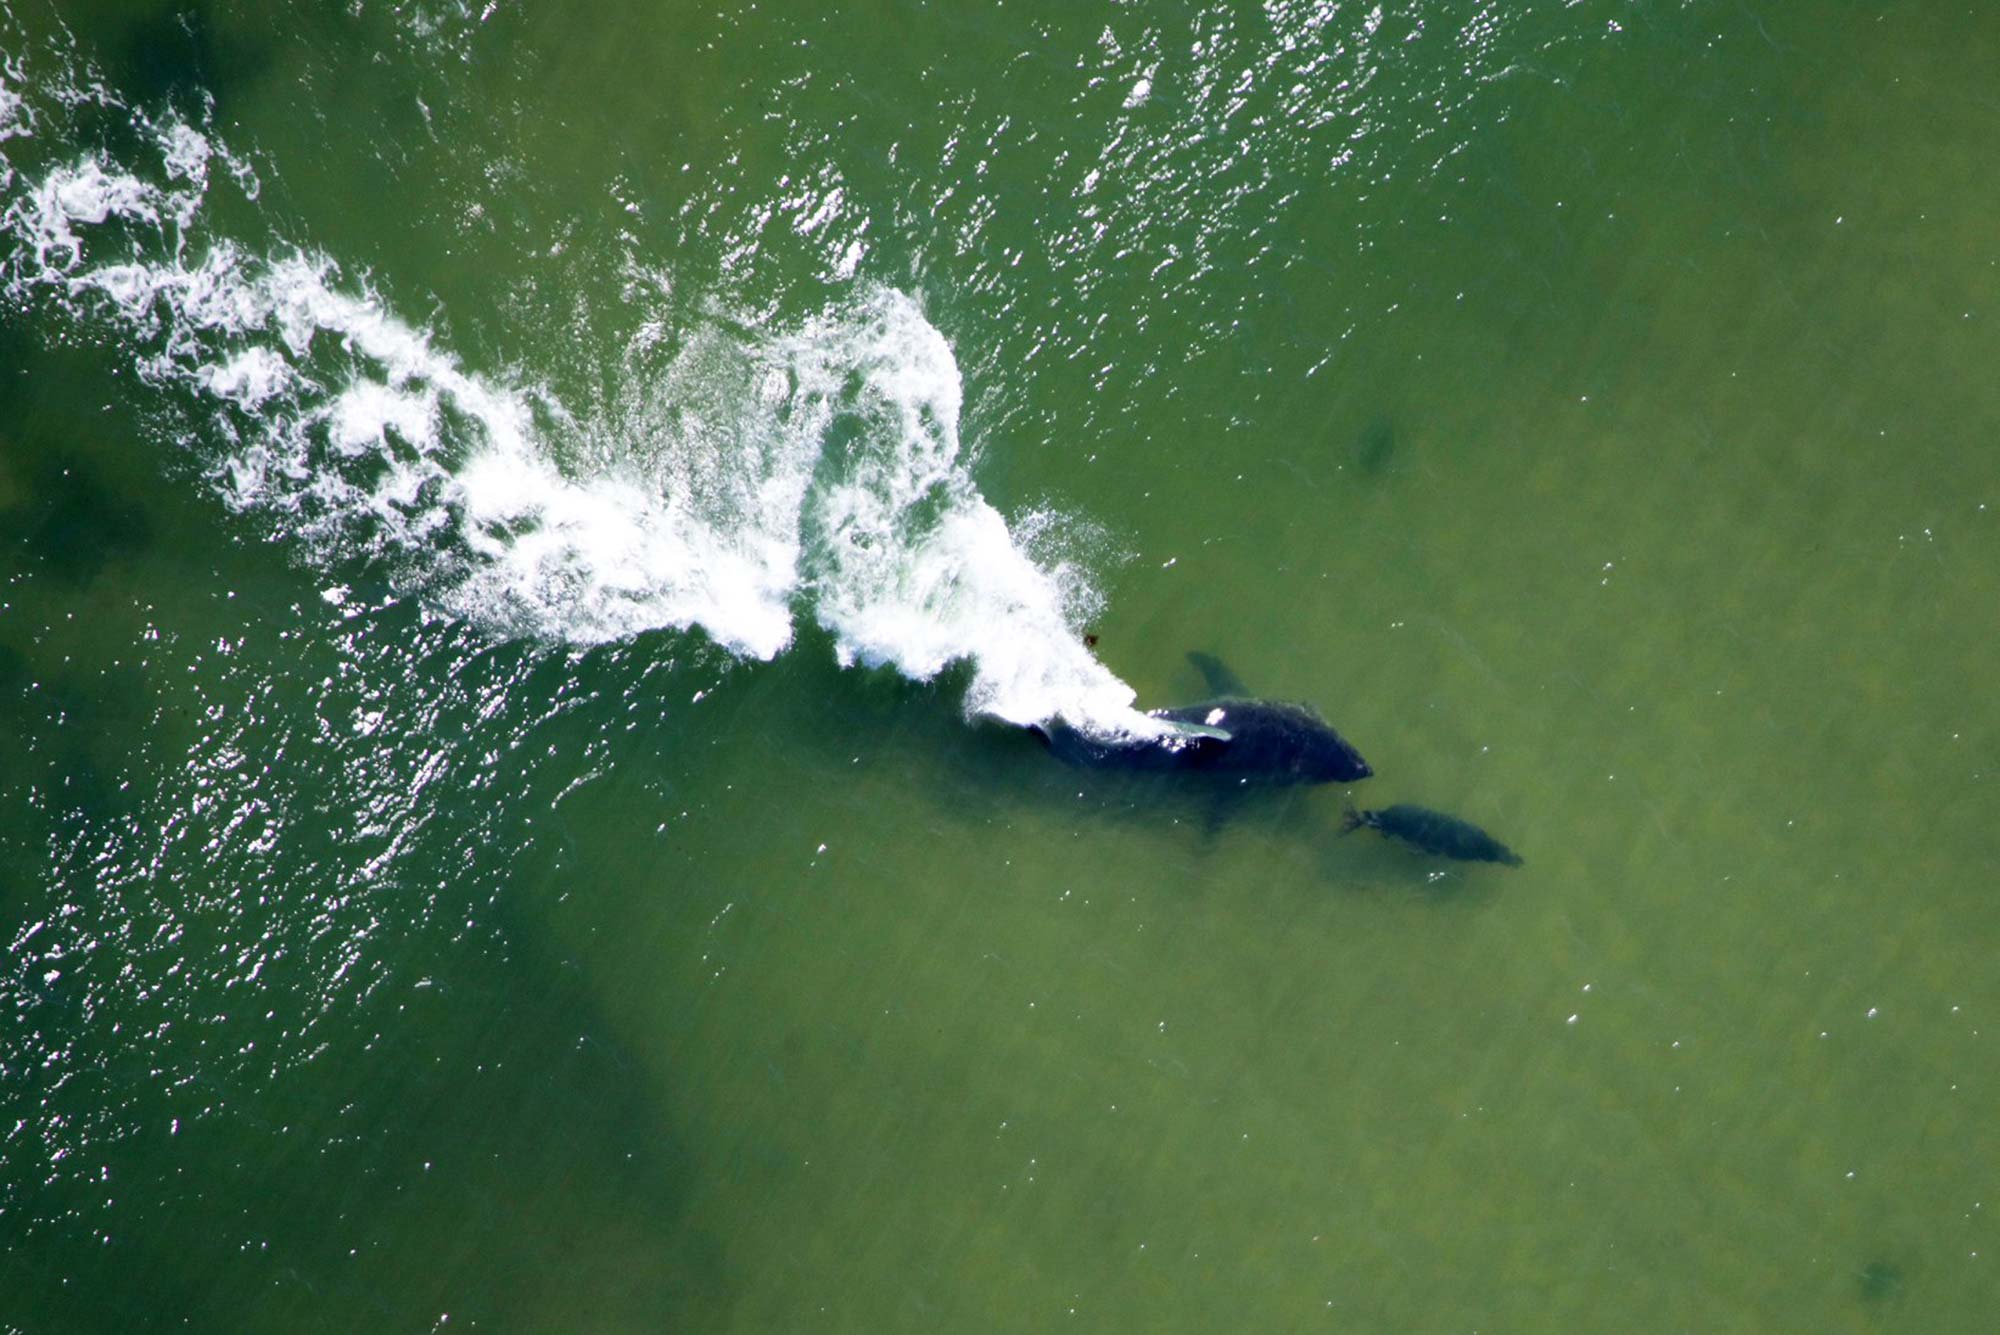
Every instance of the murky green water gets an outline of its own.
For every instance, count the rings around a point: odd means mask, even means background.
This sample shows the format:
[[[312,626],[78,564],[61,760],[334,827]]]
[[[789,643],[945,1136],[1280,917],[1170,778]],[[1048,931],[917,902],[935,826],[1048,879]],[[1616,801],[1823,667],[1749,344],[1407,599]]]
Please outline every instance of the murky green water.
[[[1991,171],[2000,25],[1981,10],[1908,4],[758,4],[754,6],[0,2],[0,799],[0,1327],[16,1330],[1985,1330],[1997,1311],[2000,710],[1991,681],[2000,580],[2000,179]],[[1042,566],[1088,577],[1068,610],[1146,706],[1199,697],[1187,650],[1217,651],[1259,693],[1315,702],[1377,769],[1362,786],[1278,793],[1223,820],[1164,785],[1061,768],[1019,730],[962,716],[978,669],[840,668],[854,631],[831,620],[850,573],[807,541],[784,652],[731,656],[731,596],[693,611],[581,554],[601,515],[529,584],[493,591],[551,519],[462,522],[500,485],[474,465],[518,398],[545,492],[633,475],[714,522],[792,477],[773,448],[836,387],[807,472],[806,529],[888,430],[857,382],[935,380],[932,352],[856,353],[844,312],[886,291],[874,328],[942,335],[969,482]],[[1522,869],[1444,863],[1338,826],[1346,799],[1456,811],[1524,853]],[[76,166],[91,160],[171,214],[175,124],[212,146],[198,218],[94,217]],[[221,245],[273,266],[303,252],[325,279],[216,278]],[[749,520],[697,529],[690,562],[753,549]],[[198,273],[269,323],[232,324],[195,290]],[[940,397],[885,397],[935,440]],[[372,310],[425,345],[384,350]],[[328,293],[377,305],[298,316]]]

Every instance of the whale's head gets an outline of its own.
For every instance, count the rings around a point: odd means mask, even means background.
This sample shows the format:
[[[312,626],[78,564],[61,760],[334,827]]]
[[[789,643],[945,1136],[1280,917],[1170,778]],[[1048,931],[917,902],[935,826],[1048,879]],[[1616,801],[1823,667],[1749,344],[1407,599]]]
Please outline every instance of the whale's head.
[[[1286,702],[1231,700],[1167,711],[1169,717],[1188,716],[1229,735],[1228,749],[1215,759],[1218,770],[1268,782],[1289,783],[1348,783],[1369,777],[1373,771],[1360,753],[1308,706]]]
[[[1302,770],[1313,783],[1352,783],[1374,773],[1360,752],[1329,726],[1324,737],[1317,738],[1300,756]]]
[[[1304,780],[1316,783],[1350,783],[1371,777],[1373,770],[1359,752],[1333,729],[1320,723],[1299,744],[1294,761],[1295,767]]]

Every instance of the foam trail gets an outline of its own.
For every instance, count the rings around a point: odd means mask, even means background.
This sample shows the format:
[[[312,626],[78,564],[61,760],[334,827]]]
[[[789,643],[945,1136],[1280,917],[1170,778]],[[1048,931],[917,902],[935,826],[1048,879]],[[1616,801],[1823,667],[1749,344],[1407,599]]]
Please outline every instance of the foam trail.
[[[261,512],[307,547],[332,558],[359,553],[400,557],[409,580],[447,609],[501,631],[590,644],[655,628],[700,626],[731,651],[768,658],[789,644],[797,562],[795,522],[769,529],[770,516],[700,515],[641,476],[612,469],[575,479],[561,467],[534,424],[536,394],[473,377],[364,288],[351,292],[333,261],[301,252],[270,261],[216,241],[197,262],[183,258],[205,192],[211,144],[191,128],[176,123],[159,136],[161,180],[149,180],[94,155],[55,167],[10,200],[0,219],[15,246],[3,265],[10,298],[51,300],[83,320],[108,321],[133,343],[140,372],[155,384],[190,389],[229,419],[236,445],[208,464],[227,502],[239,510]],[[98,260],[93,235],[117,224],[148,230],[160,239],[148,252]]]
[[[256,199],[255,173],[192,125],[131,114],[152,146],[148,163],[120,163],[97,151],[70,155],[29,177],[0,158],[0,281],[11,304],[46,303],[126,344],[143,379],[192,403],[211,425],[187,440],[229,506],[258,516],[314,561],[381,560],[406,589],[494,631],[584,645],[662,628],[698,628],[733,653],[768,659],[788,647],[802,606],[833,634],[842,664],[886,665],[919,680],[969,660],[968,711],[1024,725],[1060,716],[1093,732],[1156,735],[1164,726],[1132,708],[1133,692],[1090,654],[1077,629],[1095,595],[1077,568],[1034,560],[1020,534],[978,493],[959,436],[961,377],[947,341],[905,294],[873,289],[789,333],[750,335],[718,321],[690,337],[662,371],[631,351],[632,389],[601,419],[579,422],[547,390],[475,376],[331,259],[302,250],[265,257],[203,232],[203,205],[218,182]],[[0,80],[0,141],[34,138],[37,121],[11,65]]]
[[[969,660],[974,668],[968,710],[1023,725],[1061,716],[1092,731],[1154,735],[1162,726],[1132,708],[1133,691],[1088,653],[1076,625],[1092,594],[1073,569],[1046,570],[1030,558],[1002,516],[977,491],[960,443],[961,378],[948,343],[908,296],[879,289],[834,325],[810,328],[793,340],[802,395],[832,401],[862,424],[816,496],[809,514],[817,618],[835,635],[841,661],[891,665],[913,678],[928,679],[955,661]]]
[[[0,59],[0,142],[17,137],[26,137],[33,132],[33,119],[21,94],[13,90],[22,82],[22,73],[18,61],[11,59]],[[12,177],[4,158],[0,158],[0,187],[4,187]]]

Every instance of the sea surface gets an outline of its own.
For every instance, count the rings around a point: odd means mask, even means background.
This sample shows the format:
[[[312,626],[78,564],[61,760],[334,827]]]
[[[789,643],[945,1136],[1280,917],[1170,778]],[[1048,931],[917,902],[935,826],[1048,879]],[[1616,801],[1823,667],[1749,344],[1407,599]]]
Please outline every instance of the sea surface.
[[[716,0],[0,0],[0,1331],[1990,1332],[2000,1287],[2000,10],[1959,0],[1186,0]],[[1205,698],[1189,652],[1215,654],[1258,695],[1312,703],[1372,762],[1375,778],[1215,803],[1186,783],[1062,766],[1023,724],[1143,732],[1149,709]],[[1399,801],[1451,811],[1519,851],[1521,867],[1445,861],[1340,822]]]

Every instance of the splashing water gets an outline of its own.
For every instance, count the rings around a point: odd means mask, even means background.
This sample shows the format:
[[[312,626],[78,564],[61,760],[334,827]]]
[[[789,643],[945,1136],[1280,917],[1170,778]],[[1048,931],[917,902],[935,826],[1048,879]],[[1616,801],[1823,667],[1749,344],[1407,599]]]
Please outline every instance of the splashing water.
[[[961,377],[948,343],[907,294],[866,288],[798,328],[765,335],[714,325],[687,338],[663,374],[638,381],[615,410],[580,422],[548,390],[474,375],[330,258],[301,250],[266,257],[204,231],[202,213],[220,164],[247,201],[258,195],[256,173],[207,135],[178,119],[156,124],[135,113],[150,159],[133,165],[94,151],[23,174],[1,157],[0,289],[11,304],[46,303],[111,336],[147,383],[189,399],[216,425],[196,451],[226,505],[258,517],[311,561],[376,560],[432,605],[498,633],[587,645],[660,628],[698,628],[734,654],[767,659],[789,647],[802,608],[831,633],[842,665],[887,666],[921,681],[962,660],[972,665],[966,710],[1023,725],[1058,717],[1098,734],[1158,735],[1165,727],[1133,708],[1133,691],[1092,656],[1077,631],[1097,597],[1084,572],[1065,562],[1039,563],[1007,520],[978,493],[959,434]],[[0,141],[34,138],[36,119],[9,76],[0,86]]]
[[[829,328],[811,329],[791,341],[790,355],[815,399],[838,377],[859,375],[845,408],[865,425],[830,483],[813,495],[807,519],[814,539],[816,616],[835,635],[842,661],[889,665],[922,680],[963,658],[975,664],[968,708],[1023,725],[1058,715],[1097,730],[1157,732],[1159,727],[1130,709],[1133,692],[1092,657],[1074,629],[1095,596],[1080,572],[1068,566],[1048,571],[1031,559],[1000,514],[977,493],[959,441],[961,378],[947,342],[906,296],[880,291]]]

